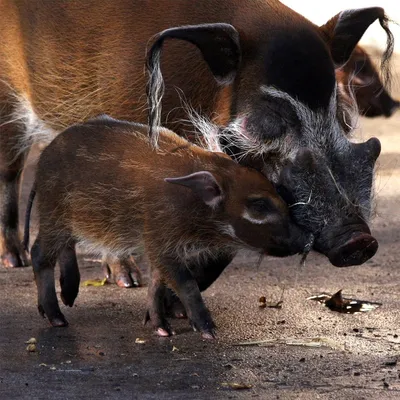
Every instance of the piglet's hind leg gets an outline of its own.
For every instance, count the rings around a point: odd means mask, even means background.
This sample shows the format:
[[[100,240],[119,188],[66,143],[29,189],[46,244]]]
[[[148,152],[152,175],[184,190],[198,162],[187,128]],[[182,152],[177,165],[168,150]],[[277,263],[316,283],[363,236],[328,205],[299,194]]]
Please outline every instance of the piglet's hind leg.
[[[59,327],[68,325],[66,320],[59,307],[55,289],[54,274],[54,269],[56,261],[56,256],[53,251],[44,251],[44,250],[40,241],[40,233],[31,250],[31,256],[34,274],[38,292],[38,306],[39,312],[43,317],[46,315],[52,326]]]

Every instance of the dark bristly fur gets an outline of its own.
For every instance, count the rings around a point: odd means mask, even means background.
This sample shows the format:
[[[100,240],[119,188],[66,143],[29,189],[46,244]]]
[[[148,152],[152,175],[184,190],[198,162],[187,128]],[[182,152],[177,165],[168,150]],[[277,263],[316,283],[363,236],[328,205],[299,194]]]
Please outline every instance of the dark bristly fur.
[[[79,273],[75,253],[75,245],[81,243],[93,251],[123,258],[133,254],[136,248],[144,246],[150,262],[151,278],[149,285],[148,315],[159,335],[168,335],[172,332],[165,318],[164,307],[166,289],[170,288],[178,295],[192,324],[207,338],[214,337],[214,324],[200,294],[204,280],[215,279],[240,248],[250,248],[263,253],[281,256],[301,252],[309,240],[309,236],[290,221],[286,205],[266,178],[257,171],[238,165],[228,157],[201,149],[166,129],[158,128],[158,149],[154,150],[146,136],[148,126],[115,120],[104,116],[72,127],[60,134],[43,152],[39,160],[35,180],[36,194],[39,217],[39,233],[31,251],[32,261],[38,292],[39,311],[47,316],[53,326],[63,326],[67,323],[59,307],[54,286],[54,266],[58,259],[61,270],[61,298],[65,304],[72,306],[78,293]],[[28,239],[30,205],[27,212],[25,239]],[[216,270],[207,270],[207,265],[214,265]]]

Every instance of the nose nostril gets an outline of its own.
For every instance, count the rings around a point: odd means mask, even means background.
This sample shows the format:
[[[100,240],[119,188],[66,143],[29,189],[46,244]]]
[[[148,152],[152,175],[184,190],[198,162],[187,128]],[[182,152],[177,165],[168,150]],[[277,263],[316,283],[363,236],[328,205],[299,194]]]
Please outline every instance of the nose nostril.
[[[348,241],[342,245],[331,250],[328,255],[330,261],[334,266],[341,267],[353,266],[362,264],[374,256],[378,249],[378,243],[376,239],[370,235],[365,233],[361,233],[355,236],[354,236]]]

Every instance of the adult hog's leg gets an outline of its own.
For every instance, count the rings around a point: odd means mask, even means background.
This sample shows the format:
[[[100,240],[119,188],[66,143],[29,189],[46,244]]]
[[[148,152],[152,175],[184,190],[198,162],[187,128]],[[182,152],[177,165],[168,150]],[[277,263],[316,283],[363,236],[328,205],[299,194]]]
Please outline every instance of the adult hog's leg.
[[[19,142],[20,138],[23,133],[22,128],[15,123],[9,122],[13,114],[5,112],[6,108],[0,101],[0,265],[7,267],[18,267],[27,265],[27,260],[25,252],[22,247],[18,232],[18,203],[19,183],[25,157],[25,153],[19,153]]]
[[[148,309],[146,313],[145,319],[145,323],[151,321],[152,325],[159,336],[169,336],[174,334],[168,322],[165,317],[164,308],[164,298],[166,290],[165,284],[164,284],[159,270],[152,268],[151,273],[151,277],[148,288]]]
[[[60,310],[56,294],[54,276],[54,269],[57,257],[57,252],[52,248],[41,241],[40,231],[38,236],[31,249],[31,256],[33,269],[38,292],[38,308],[39,312],[43,317],[46,315],[52,325],[56,327],[66,326],[68,323]]]
[[[201,261],[197,261],[188,267],[197,283],[200,291],[206,290],[220,275],[233,259],[236,253],[234,252],[222,252],[215,256],[210,256],[202,258]],[[185,309],[179,298],[176,295],[171,289],[166,289],[165,304],[166,314],[171,317],[180,318],[185,318],[187,317]]]
[[[119,258],[109,255],[104,255],[102,260],[102,264],[103,270],[105,275],[108,280],[113,281],[120,287],[125,288],[134,287],[138,287],[142,285],[142,279],[140,270],[135,261],[134,257],[130,256],[126,258]]]
[[[75,243],[71,243],[66,246],[61,252],[58,261],[59,261],[60,271],[61,298],[64,304],[68,306],[72,307],[75,300],[79,292],[80,274],[77,261],[75,247]]]

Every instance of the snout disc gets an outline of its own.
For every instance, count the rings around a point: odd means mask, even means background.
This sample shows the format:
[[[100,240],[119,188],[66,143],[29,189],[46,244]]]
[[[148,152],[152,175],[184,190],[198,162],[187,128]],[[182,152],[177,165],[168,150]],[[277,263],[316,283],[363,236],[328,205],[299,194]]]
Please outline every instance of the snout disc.
[[[358,265],[362,264],[374,256],[377,251],[379,246],[377,240],[369,234],[361,233],[357,235],[353,235],[352,239],[351,239],[342,245],[330,251],[328,257],[332,264],[337,267],[345,267]]]

